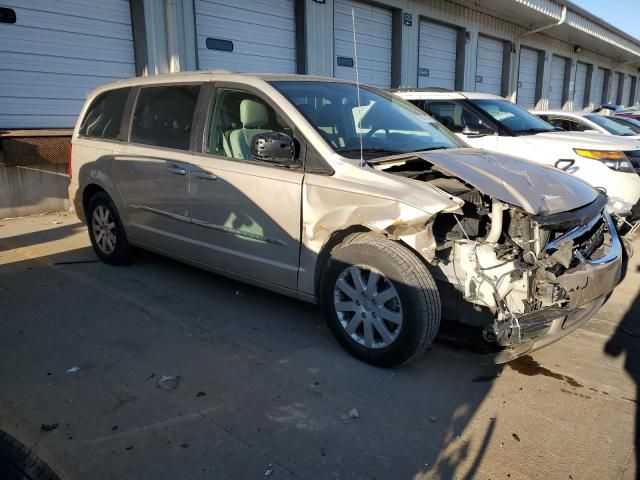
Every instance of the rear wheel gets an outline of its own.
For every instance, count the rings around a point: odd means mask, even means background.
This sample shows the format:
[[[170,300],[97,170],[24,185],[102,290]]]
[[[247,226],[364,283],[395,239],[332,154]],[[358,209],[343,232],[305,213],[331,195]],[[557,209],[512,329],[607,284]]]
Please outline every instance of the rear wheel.
[[[127,240],[126,234],[116,208],[111,199],[105,192],[98,192],[89,201],[86,215],[90,241],[97,256],[105,263],[115,265],[121,265],[130,262],[131,248]]]
[[[441,311],[440,300],[435,282],[423,262],[412,252],[400,244],[374,234],[358,234],[341,245],[332,254],[322,277],[321,302],[330,329],[341,345],[355,357],[379,367],[393,367],[401,365],[420,355],[433,341],[439,328]]]

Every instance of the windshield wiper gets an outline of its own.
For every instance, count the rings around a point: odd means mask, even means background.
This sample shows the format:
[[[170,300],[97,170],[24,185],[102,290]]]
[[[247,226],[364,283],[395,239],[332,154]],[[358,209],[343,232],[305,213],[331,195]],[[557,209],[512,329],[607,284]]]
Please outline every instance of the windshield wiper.
[[[364,156],[368,155],[381,156],[393,155],[405,153],[401,151],[387,149],[383,148],[362,148],[362,155]],[[361,151],[360,148],[350,148],[348,149],[340,149],[336,150],[337,153],[344,154],[355,154],[359,155]],[[383,154],[381,155],[375,155],[377,154]]]
[[[430,147],[414,151],[413,153],[427,152],[430,151],[446,149],[454,148],[455,147],[441,146],[432,146],[434,147]]]
[[[513,133],[517,135],[525,134],[529,134],[544,133],[554,131],[562,131],[562,129],[557,127],[555,127],[551,129],[545,128],[532,128],[521,130],[515,130]]]

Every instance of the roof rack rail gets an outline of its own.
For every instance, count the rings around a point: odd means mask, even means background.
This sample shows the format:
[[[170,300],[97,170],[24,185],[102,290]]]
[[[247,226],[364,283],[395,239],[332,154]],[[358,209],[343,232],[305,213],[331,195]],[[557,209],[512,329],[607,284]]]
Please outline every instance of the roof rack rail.
[[[391,92],[453,92],[453,90],[441,87],[425,87],[421,88],[405,87],[401,87],[397,88],[388,90]]]

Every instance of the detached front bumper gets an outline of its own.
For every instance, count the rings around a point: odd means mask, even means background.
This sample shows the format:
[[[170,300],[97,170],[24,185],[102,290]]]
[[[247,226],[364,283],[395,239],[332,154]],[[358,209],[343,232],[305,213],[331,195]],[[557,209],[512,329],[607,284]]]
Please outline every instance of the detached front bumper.
[[[498,354],[495,363],[502,363],[543,347],[556,341],[578,328],[595,315],[619,281],[621,273],[623,257],[622,245],[614,224],[609,214],[604,213],[603,217],[607,224],[607,228],[610,238],[610,244],[605,253],[597,258],[581,259],[580,265],[557,277],[557,285],[568,293],[569,300],[564,308],[545,308],[517,316],[512,323],[509,334],[501,337],[500,345],[507,348]],[[566,234],[567,237],[580,235],[580,226]]]

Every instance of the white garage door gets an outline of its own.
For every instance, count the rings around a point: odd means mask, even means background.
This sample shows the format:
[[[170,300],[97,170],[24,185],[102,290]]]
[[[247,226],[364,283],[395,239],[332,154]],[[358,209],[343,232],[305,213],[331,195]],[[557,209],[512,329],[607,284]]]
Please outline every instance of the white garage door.
[[[359,76],[360,82],[388,89],[391,85],[392,19],[392,12],[387,9],[351,0],[334,0],[334,76],[341,79],[356,80],[353,35],[352,9],[355,13],[355,22],[357,46]]]
[[[195,7],[198,59],[199,69],[225,69],[242,72],[261,72],[296,73],[294,0],[269,0],[268,8],[261,0],[196,0]]]
[[[567,59],[565,58],[553,55],[551,63],[549,99],[549,109],[561,109],[563,105],[563,94],[565,82],[565,72]]]
[[[0,128],[73,128],[80,109],[88,93],[99,85],[118,79],[135,76],[130,7],[127,0],[95,0],[79,2],[70,0],[3,0],[1,6],[13,9],[16,17],[15,23],[0,23]]]
[[[476,64],[476,69],[475,90],[480,92],[498,95],[502,95],[502,78],[503,68],[504,42],[483,36],[478,36],[478,42]]]
[[[420,20],[419,43],[418,87],[439,87],[454,90],[455,85],[457,39],[457,29],[430,21]]]
[[[573,98],[574,110],[582,110],[585,105],[585,99],[588,65],[580,62],[578,62],[576,66],[574,96]]]
[[[535,107],[536,99],[536,94],[537,76],[539,55],[537,51],[523,47],[521,48],[518,80],[517,97],[517,104],[525,108],[531,108]]]
[[[608,102],[615,104],[617,103],[617,99],[620,79],[620,74],[616,72],[611,78],[610,87],[609,98]]]
[[[604,83],[606,74],[606,70],[599,67],[596,73],[593,91],[594,93],[594,100],[597,105],[601,105],[604,101]]]

